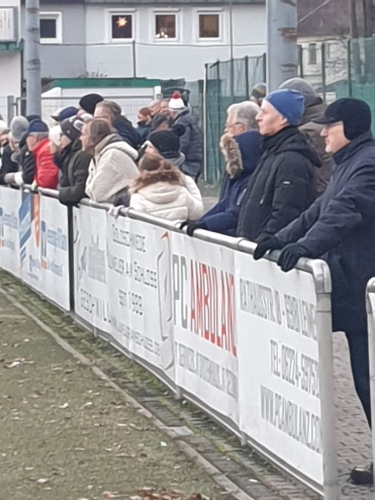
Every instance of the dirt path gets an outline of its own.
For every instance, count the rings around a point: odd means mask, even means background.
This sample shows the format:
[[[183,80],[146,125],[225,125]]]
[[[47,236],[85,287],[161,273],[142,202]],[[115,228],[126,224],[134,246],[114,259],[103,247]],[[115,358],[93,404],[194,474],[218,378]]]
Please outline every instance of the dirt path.
[[[5,500],[40,500],[44,499],[65,500],[104,499],[106,490],[127,499],[136,490],[143,487],[177,489],[186,495],[198,492],[212,497],[223,498],[219,489],[207,474],[181,454],[174,442],[153,427],[151,422],[140,415],[104,382],[96,378],[89,368],[82,365],[55,344],[48,334],[43,331],[0,296],[0,498]]]

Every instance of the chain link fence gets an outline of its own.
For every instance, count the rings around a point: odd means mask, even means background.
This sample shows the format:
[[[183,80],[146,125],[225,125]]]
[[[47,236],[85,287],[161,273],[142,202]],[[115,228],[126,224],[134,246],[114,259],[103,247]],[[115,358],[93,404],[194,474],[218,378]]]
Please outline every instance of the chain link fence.
[[[225,127],[227,109],[231,104],[248,100],[252,88],[257,82],[264,81],[265,77],[265,65],[264,56],[257,57],[248,57],[222,62],[218,61],[212,64],[206,65],[205,92],[205,169],[204,174],[205,180],[209,185],[218,186],[224,169],[224,161],[219,149],[219,142]]]

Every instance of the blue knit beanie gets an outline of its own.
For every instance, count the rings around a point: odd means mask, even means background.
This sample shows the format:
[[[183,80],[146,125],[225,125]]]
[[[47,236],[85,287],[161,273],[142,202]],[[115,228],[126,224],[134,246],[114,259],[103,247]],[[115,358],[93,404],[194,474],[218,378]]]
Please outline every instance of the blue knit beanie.
[[[265,99],[267,101],[286,119],[289,125],[294,126],[299,125],[305,111],[305,100],[303,96],[299,92],[289,89],[284,89],[271,92]]]

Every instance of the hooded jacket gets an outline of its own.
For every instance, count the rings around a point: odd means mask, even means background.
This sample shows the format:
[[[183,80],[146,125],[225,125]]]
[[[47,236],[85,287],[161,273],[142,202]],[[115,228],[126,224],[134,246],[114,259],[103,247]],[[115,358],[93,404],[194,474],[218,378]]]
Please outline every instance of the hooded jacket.
[[[124,141],[132,147],[132,148],[137,149],[140,144],[140,137],[137,131],[133,126],[130,120],[129,120],[124,116],[120,115],[114,122],[113,127],[117,130],[118,134],[122,139]]]
[[[320,164],[319,157],[303,135],[294,127],[286,127],[273,136],[263,138],[263,153],[256,169],[249,182],[247,190],[241,203],[237,235],[252,241],[256,241],[262,233],[273,235],[300,215],[316,199],[314,168]]]
[[[261,137],[258,131],[252,130],[233,138],[226,134],[222,137],[220,145],[226,162],[226,170],[224,174],[222,185],[221,196],[220,201],[199,220],[206,224],[207,230],[235,237],[237,228],[241,200],[244,195],[250,177],[255,170],[260,158],[261,142]]]
[[[325,193],[306,211],[296,220],[276,235],[282,244],[297,242],[307,249],[306,253],[312,258],[323,258],[329,264],[332,280],[332,314],[333,330],[354,333],[367,328],[365,299],[367,284],[370,278],[375,276],[375,261],[374,257],[375,239],[375,143],[370,133],[366,133],[354,140],[334,156],[335,164],[331,181]]]
[[[193,117],[189,109],[186,109],[176,117],[172,125],[183,125],[185,128],[185,132],[180,138],[180,150],[185,156],[185,163],[182,167],[182,169],[186,174],[194,176],[200,173],[203,157],[203,134]]]
[[[319,196],[323,194],[327,187],[331,178],[333,165],[333,161],[332,156],[325,151],[325,143],[324,138],[320,135],[323,127],[313,122],[316,119],[321,118],[324,114],[326,106],[322,101],[320,97],[317,97],[315,103],[307,106],[303,118],[302,123],[299,128],[300,132],[307,137],[315,148],[321,160],[321,166],[315,169],[316,185],[317,195]]]
[[[58,184],[58,169],[54,163],[53,158],[50,151],[49,144],[49,139],[47,138],[39,142],[35,147],[32,152],[34,156],[35,160],[35,174],[34,181],[36,182],[37,186],[43,188],[56,189]]]
[[[89,169],[89,174],[86,183],[86,195],[90,198],[99,203],[103,202],[112,203],[125,191],[129,184],[129,182],[137,176],[139,172],[135,162],[138,156],[137,152],[116,134],[110,134],[101,141],[95,148],[95,155],[90,164]]]
[[[160,171],[148,173],[148,183],[138,188],[136,192],[131,195],[130,203],[130,207],[138,211],[147,213],[156,217],[173,221],[197,220],[203,213],[203,203],[201,194],[193,179],[180,173],[172,171]]]
[[[61,175],[59,193],[59,199],[61,203],[68,205],[76,205],[85,195],[85,189],[89,166],[91,161],[91,156],[82,150],[81,139],[77,139],[74,141],[61,151],[55,160],[55,163],[61,168]]]

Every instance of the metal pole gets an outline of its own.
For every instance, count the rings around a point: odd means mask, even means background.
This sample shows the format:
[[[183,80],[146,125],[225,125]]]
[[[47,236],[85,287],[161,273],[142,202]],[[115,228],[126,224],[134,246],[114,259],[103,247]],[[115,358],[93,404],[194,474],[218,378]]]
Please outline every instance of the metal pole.
[[[352,40],[350,39],[348,40],[347,49],[347,56],[348,76],[348,89],[349,95],[351,98],[353,94],[352,69]],[[355,42],[358,44],[358,41]]]
[[[267,0],[267,76],[268,90],[271,91],[276,89],[286,80],[297,76],[298,69],[297,30],[297,0]]]
[[[133,78],[137,78],[137,74],[136,57],[136,43],[133,39],[132,46],[133,51],[132,49],[133,69]]]
[[[232,0],[230,0],[229,6],[230,24],[230,88],[232,100],[233,100],[234,96],[234,48],[233,27],[233,11]]]
[[[32,114],[41,115],[41,73],[40,50],[40,25],[39,0],[26,0],[26,35],[25,44],[26,66],[27,101],[27,106],[26,111],[28,115]]]
[[[322,74],[322,88],[323,100],[325,104],[326,102],[326,52],[326,48],[324,43],[322,43],[321,48],[321,54]]]
[[[245,83],[246,89],[245,91],[246,95],[246,99],[249,99],[250,95],[249,80],[249,56],[245,56]]]

